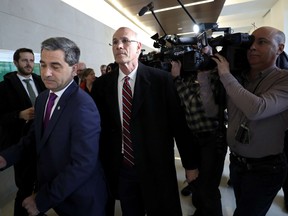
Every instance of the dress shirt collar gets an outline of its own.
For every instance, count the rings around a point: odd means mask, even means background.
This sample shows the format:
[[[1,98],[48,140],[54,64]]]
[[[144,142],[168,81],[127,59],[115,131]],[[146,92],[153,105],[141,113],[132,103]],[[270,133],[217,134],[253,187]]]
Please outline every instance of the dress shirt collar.
[[[138,66],[136,67],[135,68],[129,75],[125,75],[119,67],[119,81],[124,81],[124,77],[129,76],[130,80],[134,82],[135,84],[137,70],[138,68]]]
[[[53,93],[52,92],[56,94],[57,95],[57,99],[56,100],[58,101],[64,92],[74,81],[74,79],[72,79],[68,85],[66,87],[59,91],[55,92],[54,92],[50,90],[49,93]]]
[[[25,77],[21,75],[18,73],[17,72],[17,76],[23,83],[23,80],[29,79],[33,81],[33,78],[31,74],[29,77]]]

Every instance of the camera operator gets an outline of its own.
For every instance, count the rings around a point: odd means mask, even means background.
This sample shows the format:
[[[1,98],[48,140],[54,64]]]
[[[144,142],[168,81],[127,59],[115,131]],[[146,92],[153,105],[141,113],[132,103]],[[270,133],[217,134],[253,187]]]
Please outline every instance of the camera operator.
[[[276,59],[284,50],[285,37],[284,33],[277,29],[265,26],[255,30],[252,34],[255,38],[253,43],[247,52],[247,56],[250,67],[248,71],[241,74],[243,79],[241,84],[230,72],[229,64],[223,56],[217,54],[212,58],[217,64],[220,79],[226,91],[227,97],[228,122],[227,139],[230,150],[230,177],[232,181],[236,202],[236,208],[233,216],[264,216],[268,211],[274,199],[281,187],[286,176],[287,170],[287,163],[286,158],[283,152],[284,144],[284,132],[288,125],[288,75],[287,70],[281,70],[276,65]],[[207,86],[212,85],[206,82],[200,82],[200,91],[202,91],[202,86],[207,92]],[[201,73],[201,77],[207,75],[207,73]],[[199,79],[204,81],[208,79]]]
[[[182,66],[180,61],[171,61],[172,66],[171,73],[174,78],[174,82],[186,114],[186,121],[190,129],[193,140],[193,145],[195,145],[198,164],[198,168],[199,174],[197,179],[189,183],[189,186],[192,193],[192,202],[196,209],[194,216],[222,216],[221,195],[218,187],[221,179],[227,147],[225,140],[218,140],[219,118],[210,118],[205,111],[201,101],[199,85],[196,72],[190,72],[180,76],[181,66]],[[216,72],[212,80],[219,83],[219,78]],[[219,97],[217,95],[219,92],[215,91],[214,100]],[[188,191],[187,187],[182,190],[182,195],[184,190]],[[223,130],[221,133],[225,133]],[[209,49],[205,51],[210,51]],[[214,115],[215,113],[209,115]]]

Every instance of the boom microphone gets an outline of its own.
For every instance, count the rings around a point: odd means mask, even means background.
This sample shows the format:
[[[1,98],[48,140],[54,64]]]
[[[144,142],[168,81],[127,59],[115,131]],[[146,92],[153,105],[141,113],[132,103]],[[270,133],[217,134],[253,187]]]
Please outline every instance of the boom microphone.
[[[144,7],[140,10],[138,14],[140,16],[142,16],[150,9],[146,6]]]
[[[153,7],[153,2],[151,2],[146,6],[145,6],[140,10],[138,14],[139,16],[143,16],[147,11],[153,9],[154,5]]]

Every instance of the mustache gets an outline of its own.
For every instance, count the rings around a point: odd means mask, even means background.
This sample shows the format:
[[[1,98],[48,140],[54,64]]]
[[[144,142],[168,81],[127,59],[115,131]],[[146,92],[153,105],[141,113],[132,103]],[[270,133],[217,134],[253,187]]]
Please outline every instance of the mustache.
[[[115,54],[119,55],[123,54],[126,55],[126,52],[118,52]]]
[[[43,77],[43,80],[48,81],[52,81],[54,80],[50,77]]]

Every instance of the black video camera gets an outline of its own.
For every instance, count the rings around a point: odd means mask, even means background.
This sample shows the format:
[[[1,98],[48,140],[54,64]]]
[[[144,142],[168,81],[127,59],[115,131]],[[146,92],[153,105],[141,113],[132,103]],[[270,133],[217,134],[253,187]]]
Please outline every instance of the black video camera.
[[[213,53],[217,53],[217,47],[222,47],[222,48],[218,53],[226,58],[229,63],[231,73],[235,74],[249,68],[249,66],[247,58],[247,51],[250,47],[254,41],[254,36],[246,33],[236,33],[232,34],[225,34],[223,37],[222,35],[215,38],[212,38],[208,40],[209,45],[213,48]],[[210,69],[215,67],[216,63],[211,59],[203,64],[203,69]]]
[[[216,62],[212,59],[210,55],[202,52],[203,48],[209,45],[212,49],[212,53],[218,53],[226,58],[229,63],[231,72],[234,74],[249,68],[247,57],[247,51],[250,47],[254,41],[254,37],[246,33],[226,33],[215,38],[207,38],[206,31],[196,37],[188,38],[179,38],[176,45],[172,46],[168,52],[163,53],[170,56],[171,60],[180,60],[182,64],[183,71],[184,73],[191,72],[195,72],[198,70],[210,70],[216,67]],[[218,29],[214,29],[213,31],[218,31]],[[188,45],[189,41],[191,43]]]
[[[161,68],[164,64],[166,66],[162,69],[170,71],[172,66],[168,66],[170,62],[179,60],[182,64],[181,73],[188,74],[186,73],[195,72],[199,70],[210,70],[216,67],[216,63],[212,60],[210,55],[202,52],[203,48],[209,45],[212,49],[213,54],[217,52],[228,60],[231,72],[234,74],[249,68],[246,52],[252,44],[254,40],[253,36],[246,33],[237,33],[231,34],[231,28],[219,28],[214,25],[213,29],[208,29],[214,32],[224,32],[224,35],[221,35],[215,38],[207,38],[207,29],[200,34],[194,37],[180,37],[176,35],[166,35],[160,38],[157,34],[151,37],[151,38],[155,40],[154,45],[155,48],[160,48],[160,52],[154,53],[152,58],[149,58],[154,60],[143,62],[152,67],[157,58],[157,67]]]

